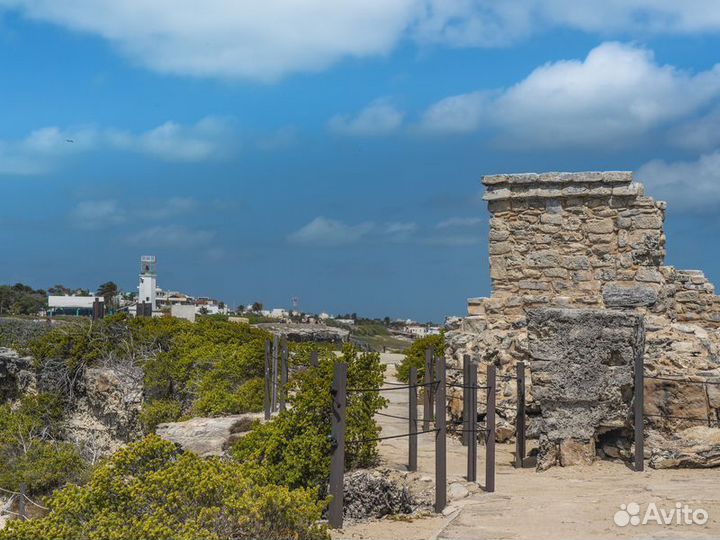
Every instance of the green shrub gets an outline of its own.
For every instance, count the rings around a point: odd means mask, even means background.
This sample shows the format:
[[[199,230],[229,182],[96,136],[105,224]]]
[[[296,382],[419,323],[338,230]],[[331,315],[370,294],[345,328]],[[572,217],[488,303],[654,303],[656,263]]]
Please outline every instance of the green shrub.
[[[76,481],[82,477],[86,466],[75,447],[69,444],[55,442],[59,434],[59,428],[64,412],[63,403],[57,396],[49,394],[25,395],[16,406],[12,407],[9,403],[0,407],[0,487],[10,490],[17,490],[21,483],[27,484],[30,493],[42,493],[47,492],[69,481]]]
[[[331,389],[334,363],[345,362],[348,367],[348,388],[379,388],[383,383],[385,367],[381,364],[377,353],[362,353],[348,344],[340,357],[331,354],[322,357],[318,368],[305,370],[299,373],[292,382],[289,398],[290,408],[268,423],[261,425],[237,442],[232,451],[232,456],[266,481],[294,487],[307,486],[324,490],[328,479],[331,448],[330,434],[332,403]],[[375,413],[386,405],[387,400],[377,392],[352,393],[348,398],[346,441],[346,469],[370,466],[377,460],[377,443],[364,440],[377,438],[380,430],[373,418]]]
[[[241,465],[216,458],[203,459],[191,453],[179,451],[175,445],[151,434],[146,439],[123,448],[96,469],[85,486],[71,485],[55,493],[46,502],[51,511],[44,517],[23,522],[15,519],[0,534],[1,539],[113,539],[117,540],[156,539],[214,539],[247,538],[315,540],[328,538],[325,527],[317,524],[326,502],[317,500],[317,491],[259,484],[244,474]]]
[[[153,433],[158,425],[162,423],[177,421],[182,415],[182,404],[173,400],[161,399],[143,403],[140,415],[140,420],[145,433]]]
[[[409,374],[411,366],[417,368],[417,373],[418,381],[423,381],[425,370],[425,352],[428,347],[433,348],[435,356],[440,356],[444,355],[445,344],[444,335],[442,332],[440,335],[435,335],[429,336],[416,340],[405,352],[405,356],[401,363],[397,366],[397,377],[400,381],[408,383],[409,379]]]
[[[131,364],[142,369],[144,374],[144,391],[146,399],[152,402],[159,400],[172,401],[182,404],[182,413],[196,410],[204,414],[216,415],[259,410],[257,404],[262,402],[262,394],[250,395],[251,391],[258,388],[257,382],[245,386],[248,382],[263,376],[264,366],[264,341],[271,335],[262,330],[212,317],[202,317],[196,323],[172,318],[131,318],[121,313],[96,322],[81,322],[66,325],[31,341],[27,348],[35,358],[45,387],[70,399],[76,391],[75,386],[85,368],[111,357]],[[148,415],[148,426],[153,423]]]
[[[202,390],[193,405],[190,416],[215,416],[227,414],[236,414],[248,412],[262,412],[264,405],[264,378],[255,378],[244,382],[238,386],[231,381],[221,379],[211,383],[206,380],[202,386]],[[209,377],[214,381],[216,377]]]

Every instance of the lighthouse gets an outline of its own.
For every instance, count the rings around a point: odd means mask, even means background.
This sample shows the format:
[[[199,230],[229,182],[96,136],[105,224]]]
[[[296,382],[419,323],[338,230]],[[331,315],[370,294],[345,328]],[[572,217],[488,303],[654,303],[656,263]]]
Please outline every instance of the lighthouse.
[[[156,308],[157,269],[157,261],[155,256],[151,255],[143,255],[140,260],[140,266],[138,303],[148,303],[154,312]]]

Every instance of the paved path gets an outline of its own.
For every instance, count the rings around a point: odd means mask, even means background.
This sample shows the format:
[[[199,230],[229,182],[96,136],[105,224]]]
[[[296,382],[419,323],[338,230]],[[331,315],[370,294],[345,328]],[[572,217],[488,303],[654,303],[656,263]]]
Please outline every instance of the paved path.
[[[333,538],[462,539],[502,538],[515,539],[638,538],[720,538],[720,470],[649,470],[637,474],[621,463],[600,461],[590,466],[562,468],[558,466],[540,474],[533,469],[516,469],[512,466],[514,444],[497,444],[496,493],[485,493],[477,486],[466,499],[450,502],[454,512],[447,516],[437,516],[405,522],[385,520],[353,526],[333,534]],[[654,524],[619,527],[612,521],[621,504],[638,503],[643,515],[651,502],[667,512],[674,509],[676,503],[686,504],[694,509],[701,508],[709,512],[710,520],[704,525],[662,525]],[[448,482],[464,482],[466,463],[466,450],[455,437],[448,437]],[[407,438],[384,441],[380,444],[381,458],[386,465],[402,470],[406,469],[407,451]],[[419,436],[419,473],[434,478],[434,433]],[[408,416],[407,390],[387,393],[392,402],[385,412],[399,416]],[[407,433],[407,421],[378,416],[377,420],[383,428],[382,435]],[[396,381],[393,365],[402,359],[402,355],[384,354],[381,360],[388,365],[387,380]],[[478,481],[484,483],[484,446],[478,446]]]

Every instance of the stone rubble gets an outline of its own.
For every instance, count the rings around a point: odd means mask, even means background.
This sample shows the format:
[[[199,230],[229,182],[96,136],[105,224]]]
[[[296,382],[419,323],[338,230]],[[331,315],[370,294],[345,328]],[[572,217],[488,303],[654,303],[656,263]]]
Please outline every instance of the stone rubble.
[[[552,308],[612,310],[643,317],[645,330],[644,361],[647,374],[671,377],[720,380],[720,297],[700,270],[683,270],[665,265],[666,239],[663,226],[667,204],[645,196],[642,184],[635,182],[631,172],[587,172],[579,173],[508,174],[483,177],[490,216],[489,256],[492,291],[490,298],[469,298],[468,315],[446,334],[448,367],[461,368],[463,354],[470,354],[478,366],[478,384],[485,384],[485,367],[492,361],[498,368],[498,418],[513,427],[516,402],[515,366],[518,361],[529,361],[528,313],[533,310]],[[666,417],[683,416],[707,418],[709,426],[717,427],[720,410],[720,387],[645,379],[645,411],[652,415],[646,418],[647,432],[675,433],[696,426],[697,422]],[[526,370],[528,434],[541,435],[545,413],[537,399],[538,373]],[[623,436],[600,429],[593,438],[600,455],[624,457],[628,455]],[[457,419],[462,416],[461,392],[448,392],[450,414]],[[648,436],[647,451],[652,454],[656,445],[668,439]],[[567,447],[579,460],[587,453]],[[460,379],[460,372],[450,371],[452,381]]]

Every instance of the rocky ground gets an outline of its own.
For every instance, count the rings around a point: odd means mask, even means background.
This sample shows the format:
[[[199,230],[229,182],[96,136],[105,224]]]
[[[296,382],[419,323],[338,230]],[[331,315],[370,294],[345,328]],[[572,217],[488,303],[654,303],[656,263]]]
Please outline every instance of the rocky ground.
[[[532,539],[553,538],[715,538],[720,536],[720,469],[648,469],[642,473],[633,472],[624,463],[616,461],[598,461],[593,464],[573,467],[555,467],[542,473],[532,468],[518,470],[512,467],[514,444],[498,444],[497,451],[496,492],[491,494],[482,491],[484,464],[484,446],[479,447],[478,484],[465,482],[466,450],[457,439],[448,438],[448,457],[449,506],[444,515],[421,512],[413,517],[400,516],[349,524],[342,530],[332,532],[333,539],[460,539],[495,538]],[[620,505],[640,504],[641,518],[650,503],[655,503],[658,509],[673,510],[677,502],[708,511],[709,519],[705,525],[660,525],[656,524],[617,526],[613,519]],[[410,486],[421,485],[430,498],[434,492],[434,439],[432,433],[419,436],[418,474],[408,475]],[[407,439],[392,439],[381,443],[381,457],[385,467],[400,471],[405,470],[407,455]],[[385,412],[401,416],[407,412],[407,393],[390,392],[391,404]],[[405,421],[379,416],[384,435],[401,434],[407,429]],[[383,361],[388,364],[389,380],[394,380],[392,365],[402,360],[400,355],[383,355]]]

